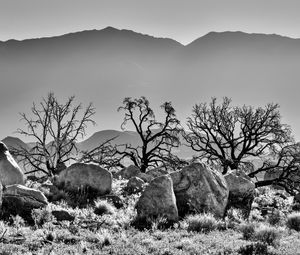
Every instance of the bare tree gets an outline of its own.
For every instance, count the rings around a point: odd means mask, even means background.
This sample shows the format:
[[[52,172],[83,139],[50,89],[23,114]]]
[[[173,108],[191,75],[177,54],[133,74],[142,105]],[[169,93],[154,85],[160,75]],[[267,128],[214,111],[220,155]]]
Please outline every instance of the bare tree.
[[[231,107],[231,99],[225,97],[220,105],[217,104],[216,98],[212,98],[211,104],[202,103],[194,106],[192,116],[188,118],[187,125],[189,130],[184,137],[193,150],[199,152],[200,157],[206,158],[212,161],[216,161],[223,167],[223,175],[230,169],[237,169],[240,164],[250,159],[259,157],[264,160],[270,153],[277,154],[281,152],[283,148],[290,144],[294,144],[289,126],[281,123],[281,118],[278,104],[269,104],[264,107],[255,108],[251,106]]]
[[[133,99],[128,97],[123,100],[123,106],[119,107],[117,111],[125,111],[125,116],[121,128],[124,129],[128,122],[133,125],[134,128],[140,137],[141,145],[135,147],[130,144],[118,145],[116,151],[116,155],[121,155],[120,159],[129,158],[136,166],[140,167],[141,171],[145,172],[148,167],[153,167],[165,162],[172,149],[180,145],[179,135],[181,131],[180,123],[175,114],[175,111],[170,102],[165,102],[161,107],[165,114],[164,120],[161,122],[156,120],[154,112],[149,105],[149,101],[144,97]]]
[[[82,151],[82,156],[79,162],[91,163],[95,163],[99,165],[108,169],[119,167],[123,168],[124,167],[121,163],[119,158],[116,155],[116,147],[111,144],[112,141],[118,137],[116,136],[105,141],[96,147],[88,151]]]
[[[262,165],[255,170],[250,172],[248,176],[256,179],[256,187],[259,187],[269,185],[274,185],[282,187],[289,193],[294,195],[300,192],[300,142],[295,144],[289,144],[284,147],[276,154],[272,157],[266,158]],[[271,173],[269,178],[261,180],[257,176],[262,173]]]
[[[95,124],[92,118],[96,111],[90,103],[84,110],[81,104],[73,105],[75,97],[73,96],[69,98],[65,103],[60,103],[55,96],[54,93],[49,93],[46,99],[45,98],[38,104],[33,103],[31,110],[31,117],[24,113],[21,113],[22,120],[25,121],[26,129],[18,129],[17,131],[19,134],[27,136],[35,141],[34,145],[29,151],[25,148],[20,147],[14,149],[14,154],[18,156],[19,161],[23,162],[25,166],[29,166],[32,170],[26,173],[41,172],[48,175],[53,175],[56,171],[56,169],[70,160],[76,160],[74,156],[73,156],[77,151],[76,143],[79,137],[83,138],[88,124]]]

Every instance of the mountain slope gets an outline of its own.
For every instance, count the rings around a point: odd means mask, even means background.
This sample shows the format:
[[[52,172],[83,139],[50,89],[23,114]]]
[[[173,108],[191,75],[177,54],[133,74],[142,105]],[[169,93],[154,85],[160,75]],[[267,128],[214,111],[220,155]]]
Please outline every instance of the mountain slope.
[[[114,129],[120,126],[123,116],[116,111],[125,96],[138,97],[142,95],[148,97],[158,118],[163,118],[158,106],[165,101],[172,101],[180,120],[184,123],[195,103],[206,102],[213,96],[219,97],[230,96],[235,104],[264,105],[269,102],[277,102],[282,106],[281,111],[285,122],[292,125],[294,131],[300,130],[300,123],[297,110],[300,106],[298,98],[298,85],[300,81],[300,40],[275,35],[251,34],[236,32],[210,33],[185,46],[171,39],[157,38],[127,30],[120,30],[109,27],[103,30],[85,31],[56,37],[16,41],[0,42],[0,83],[1,87],[0,116],[5,116],[2,127],[5,132],[14,131],[21,125],[17,113],[30,111],[32,101],[37,102],[50,91],[54,91],[60,100],[72,95],[85,105],[92,101],[96,108],[95,119],[102,129]],[[97,131],[95,127],[89,129],[89,135]]]

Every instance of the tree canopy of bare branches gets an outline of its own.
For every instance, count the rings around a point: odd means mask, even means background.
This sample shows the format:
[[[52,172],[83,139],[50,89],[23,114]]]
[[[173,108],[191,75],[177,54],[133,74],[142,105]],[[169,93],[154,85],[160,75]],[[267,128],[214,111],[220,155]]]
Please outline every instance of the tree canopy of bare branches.
[[[132,124],[139,136],[141,143],[138,147],[134,147],[128,144],[117,146],[117,151],[116,155],[120,155],[120,159],[129,158],[136,166],[140,167],[141,171],[145,172],[147,168],[157,166],[160,164],[164,164],[167,160],[171,158],[170,155],[172,149],[178,147],[180,143],[179,135],[181,131],[180,122],[176,117],[174,109],[170,101],[160,105],[165,114],[164,121],[157,121],[153,110],[150,108],[149,101],[144,97],[133,99],[129,97],[126,97],[123,102],[123,106],[118,107],[118,111],[124,111],[125,113],[124,119],[121,127],[123,130],[128,123]]]
[[[25,166],[29,166],[31,170],[28,172],[42,172],[48,175],[53,175],[58,167],[70,160],[76,160],[74,156],[73,156],[77,151],[76,143],[78,139],[84,137],[86,129],[88,124],[95,124],[92,118],[95,113],[94,107],[90,103],[84,110],[81,104],[74,105],[75,96],[69,98],[65,103],[60,103],[55,96],[54,93],[49,93],[47,98],[43,98],[39,104],[33,103],[30,115],[21,112],[22,119],[25,123],[26,128],[17,130],[18,133],[28,137],[34,141],[34,145],[29,151],[25,148],[15,148],[14,153]]]
[[[247,159],[255,157],[264,157],[271,153],[278,153],[288,144],[293,142],[289,126],[281,123],[281,118],[278,104],[269,104],[264,107],[255,108],[251,106],[236,107],[231,106],[231,99],[224,97],[222,104],[217,104],[216,98],[212,98],[212,100],[209,104],[203,103],[194,106],[192,116],[188,118],[187,125],[190,132],[185,135],[185,139],[192,148],[199,153],[201,157],[205,157],[212,161],[216,161],[222,165],[224,175],[229,169],[237,169],[238,166]]]
[[[117,136],[109,139],[100,144],[96,147],[88,151],[82,151],[82,155],[80,160],[79,161],[79,162],[90,163],[94,163],[99,165],[109,170],[109,169],[117,167],[121,167],[122,168],[124,167],[121,163],[119,158],[116,155],[116,146],[112,145],[111,143],[115,138],[116,140]]]

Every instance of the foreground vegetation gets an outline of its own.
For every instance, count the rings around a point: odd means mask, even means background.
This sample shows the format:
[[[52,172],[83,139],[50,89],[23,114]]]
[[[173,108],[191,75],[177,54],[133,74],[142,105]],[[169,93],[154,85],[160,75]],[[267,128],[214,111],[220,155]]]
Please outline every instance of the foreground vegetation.
[[[171,226],[167,226],[164,218],[150,219],[148,223],[142,226],[137,218],[134,206],[140,194],[125,196],[123,189],[125,182],[117,180],[114,184],[113,193],[124,199],[124,207],[119,209],[105,201],[97,200],[85,208],[69,207],[64,200],[55,204],[50,203],[47,208],[34,210],[32,214],[34,221],[34,225],[29,225],[19,216],[15,216],[6,221],[0,221],[0,254],[165,254],[284,254],[300,254],[300,212],[292,211],[292,204],[289,200],[276,195],[276,192],[269,189],[260,190],[260,194],[255,199],[249,220],[243,219],[239,211],[232,208],[224,219],[217,219],[209,214],[201,214],[189,215]],[[74,221],[57,221],[50,211],[63,210],[74,216]],[[271,208],[272,212],[264,215],[260,209],[266,207]]]

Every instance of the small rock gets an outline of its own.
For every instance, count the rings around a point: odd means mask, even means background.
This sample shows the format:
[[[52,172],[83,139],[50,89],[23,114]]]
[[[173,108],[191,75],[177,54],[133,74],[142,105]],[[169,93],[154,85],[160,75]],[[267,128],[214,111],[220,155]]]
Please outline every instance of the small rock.
[[[141,178],[137,177],[131,177],[128,182],[125,190],[130,194],[138,193],[142,191],[145,184],[145,183]]]

